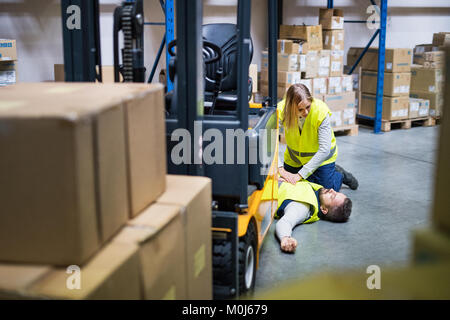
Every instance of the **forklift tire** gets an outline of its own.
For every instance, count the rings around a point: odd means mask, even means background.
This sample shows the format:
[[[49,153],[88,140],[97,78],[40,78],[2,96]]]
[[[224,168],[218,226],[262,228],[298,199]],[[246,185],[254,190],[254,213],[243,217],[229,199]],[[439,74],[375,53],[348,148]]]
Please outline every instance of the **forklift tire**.
[[[239,243],[239,290],[241,296],[246,295],[252,294],[254,290],[255,285],[256,271],[256,264],[257,236],[256,229],[254,224],[251,220],[248,226],[247,232],[244,236],[240,238]]]
[[[232,255],[231,242],[224,240],[213,240],[213,281],[214,285],[227,286],[231,285],[232,281],[232,276],[230,271],[232,267]]]

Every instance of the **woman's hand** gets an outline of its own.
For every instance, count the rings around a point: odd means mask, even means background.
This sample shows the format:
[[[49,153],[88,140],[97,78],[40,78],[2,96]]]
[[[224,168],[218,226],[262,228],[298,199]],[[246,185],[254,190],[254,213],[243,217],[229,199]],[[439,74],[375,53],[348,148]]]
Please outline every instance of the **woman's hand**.
[[[288,182],[294,185],[303,178],[299,175],[301,174],[293,174],[289,172],[287,172],[284,168],[280,167],[279,169],[279,173],[282,179],[282,180],[280,179],[278,180]]]

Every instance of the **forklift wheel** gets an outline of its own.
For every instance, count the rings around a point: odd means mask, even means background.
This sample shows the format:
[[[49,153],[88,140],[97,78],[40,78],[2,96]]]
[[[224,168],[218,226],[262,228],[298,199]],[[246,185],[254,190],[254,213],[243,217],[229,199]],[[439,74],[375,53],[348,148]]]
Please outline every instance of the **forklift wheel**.
[[[247,232],[244,236],[240,238],[239,245],[239,272],[240,294],[243,295],[251,294],[254,290],[256,274],[256,256],[257,236],[255,226],[253,222],[250,222],[248,226]]]

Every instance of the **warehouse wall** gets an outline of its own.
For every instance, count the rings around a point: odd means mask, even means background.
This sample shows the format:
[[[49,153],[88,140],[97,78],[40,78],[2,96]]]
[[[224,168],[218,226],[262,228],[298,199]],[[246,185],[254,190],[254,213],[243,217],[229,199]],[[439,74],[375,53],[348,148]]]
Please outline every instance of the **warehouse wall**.
[[[63,63],[63,54],[60,0],[0,0],[0,38],[18,39],[19,81],[38,81],[53,80],[53,63]],[[417,44],[431,42],[432,32],[450,31],[450,4],[448,0],[412,1],[390,0],[387,40],[387,47],[413,47]],[[326,5],[326,1],[300,0],[284,0],[284,24],[318,24],[318,8]],[[255,48],[253,62],[260,65],[260,51],[267,46],[267,0],[253,0],[251,30]],[[102,61],[104,65],[111,65],[113,61],[112,48],[112,16],[114,9],[122,1],[118,0],[101,0]],[[236,0],[204,0],[204,23],[219,22],[236,22]],[[146,57],[145,61],[149,74],[164,32],[164,27],[160,26],[146,27],[145,48]],[[370,3],[368,0],[335,0],[335,6],[344,9],[345,19],[365,20],[369,15],[365,11]],[[373,31],[368,29],[365,25],[353,24],[346,24],[346,50],[351,46],[365,46]],[[146,21],[159,22],[164,19],[158,0],[144,0]],[[159,66],[165,67],[164,54]]]

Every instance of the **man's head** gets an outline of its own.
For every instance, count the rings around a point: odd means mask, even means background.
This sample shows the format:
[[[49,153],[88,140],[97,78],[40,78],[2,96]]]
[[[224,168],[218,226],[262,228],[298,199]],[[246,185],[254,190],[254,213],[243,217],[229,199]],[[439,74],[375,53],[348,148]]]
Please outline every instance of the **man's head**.
[[[337,192],[332,189],[327,189],[323,188],[319,190],[320,209],[325,216],[325,220],[336,222],[346,222],[350,216],[352,207],[352,202],[347,196],[342,193]]]

